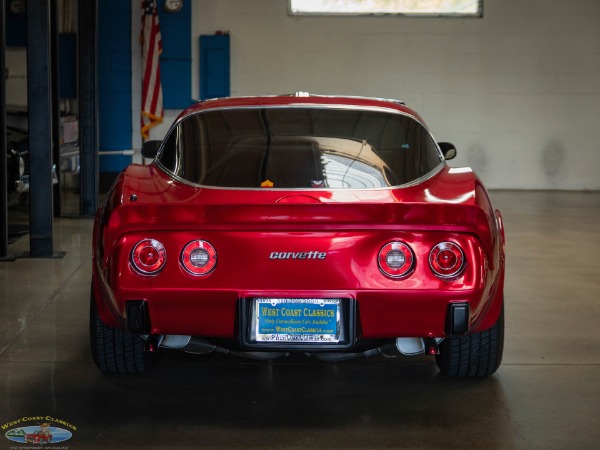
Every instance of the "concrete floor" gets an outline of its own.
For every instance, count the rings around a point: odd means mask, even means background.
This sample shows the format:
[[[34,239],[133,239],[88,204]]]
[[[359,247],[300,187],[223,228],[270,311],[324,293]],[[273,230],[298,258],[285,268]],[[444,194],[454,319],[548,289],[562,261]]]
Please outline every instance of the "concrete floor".
[[[0,263],[0,428],[0,449],[14,445],[3,436],[20,419],[37,418],[26,425],[54,419],[56,427],[63,421],[75,427],[72,439],[59,445],[72,449],[113,448],[141,449],[228,448],[558,448],[580,449],[600,448],[600,269],[600,193],[534,192],[500,192],[491,193],[496,205],[503,213],[507,230],[506,336],[504,362],[495,376],[482,380],[455,380],[439,375],[433,360],[426,357],[364,360],[360,362],[325,363],[296,356],[273,362],[256,362],[217,355],[201,357],[165,352],[155,371],[143,376],[103,376],[91,360],[88,341],[88,298],[90,279],[90,238],[92,223],[89,219],[58,219],[55,224],[55,249],[68,252],[63,259],[24,259]],[[18,254],[28,249],[27,235],[8,248]]]

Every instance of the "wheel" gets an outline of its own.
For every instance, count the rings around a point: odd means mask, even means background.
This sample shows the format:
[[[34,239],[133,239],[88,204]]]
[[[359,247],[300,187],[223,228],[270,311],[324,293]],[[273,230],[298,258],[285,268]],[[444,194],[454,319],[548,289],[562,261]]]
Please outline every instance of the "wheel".
[[[500,365],[502,359],[504,335],[504,312],[503,306],[500,315],[495,325],[491,328],[468,336],[446,338],[440,345],[440,353],[436,358],[436,362],[441,372],[447,376],[466,377],[485,377],[494,373]]]
[[[105,325],[98,315],[95,304],[93,289],[92,290],[90,305],[90,334],[92,355],[95,362],[99,369],[106,373],[143,373],[147,371],[154,365],[155,355],[144,351],[144,347],[145,341],[138,335],[133,334],[125,330],[115,328]]]

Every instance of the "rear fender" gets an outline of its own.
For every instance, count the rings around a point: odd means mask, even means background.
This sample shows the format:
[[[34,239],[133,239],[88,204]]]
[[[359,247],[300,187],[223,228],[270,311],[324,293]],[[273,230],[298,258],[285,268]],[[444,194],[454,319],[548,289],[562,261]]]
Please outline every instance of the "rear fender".
[[[102,322],[108,326],[115,328],[124,328],[124,323],[119,318],[109,303],[105,299],[104,293],[106,289],[95,273],[92,280],[92,292],[94,299],[94,306]]]

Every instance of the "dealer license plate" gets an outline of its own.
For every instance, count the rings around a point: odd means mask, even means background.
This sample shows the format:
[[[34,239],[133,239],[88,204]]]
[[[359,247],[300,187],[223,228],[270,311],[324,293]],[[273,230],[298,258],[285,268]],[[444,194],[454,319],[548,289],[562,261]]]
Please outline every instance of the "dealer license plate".
[[[252,340],[256,342],[317,343],[338,343],[341,339],[342,308],[340,299],[274,299],[259,298],[254,299],[253,314]]]

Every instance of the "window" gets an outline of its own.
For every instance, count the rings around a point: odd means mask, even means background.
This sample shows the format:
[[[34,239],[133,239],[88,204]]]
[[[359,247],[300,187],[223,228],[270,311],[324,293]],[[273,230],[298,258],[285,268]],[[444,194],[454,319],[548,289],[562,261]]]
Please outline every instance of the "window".
[[[483,10],[483,0],[290,0],[289,8],[291,15],[402,15],[425,16],[464,16],[481,17]]]
[[[294,189],[330,188],[335,189],[365,189],[393,187],[413,182],[431,173],[442,164],[437,147],[425,128],[410,117],[385,112],[326,108],[295,107],[291,108],[251,108],[220,110],[198,113],[182,120],[170,134],[159,157],[161,166],[179,178],[197,185],[234,188],[259,188],[268,180],[273,188]]]

